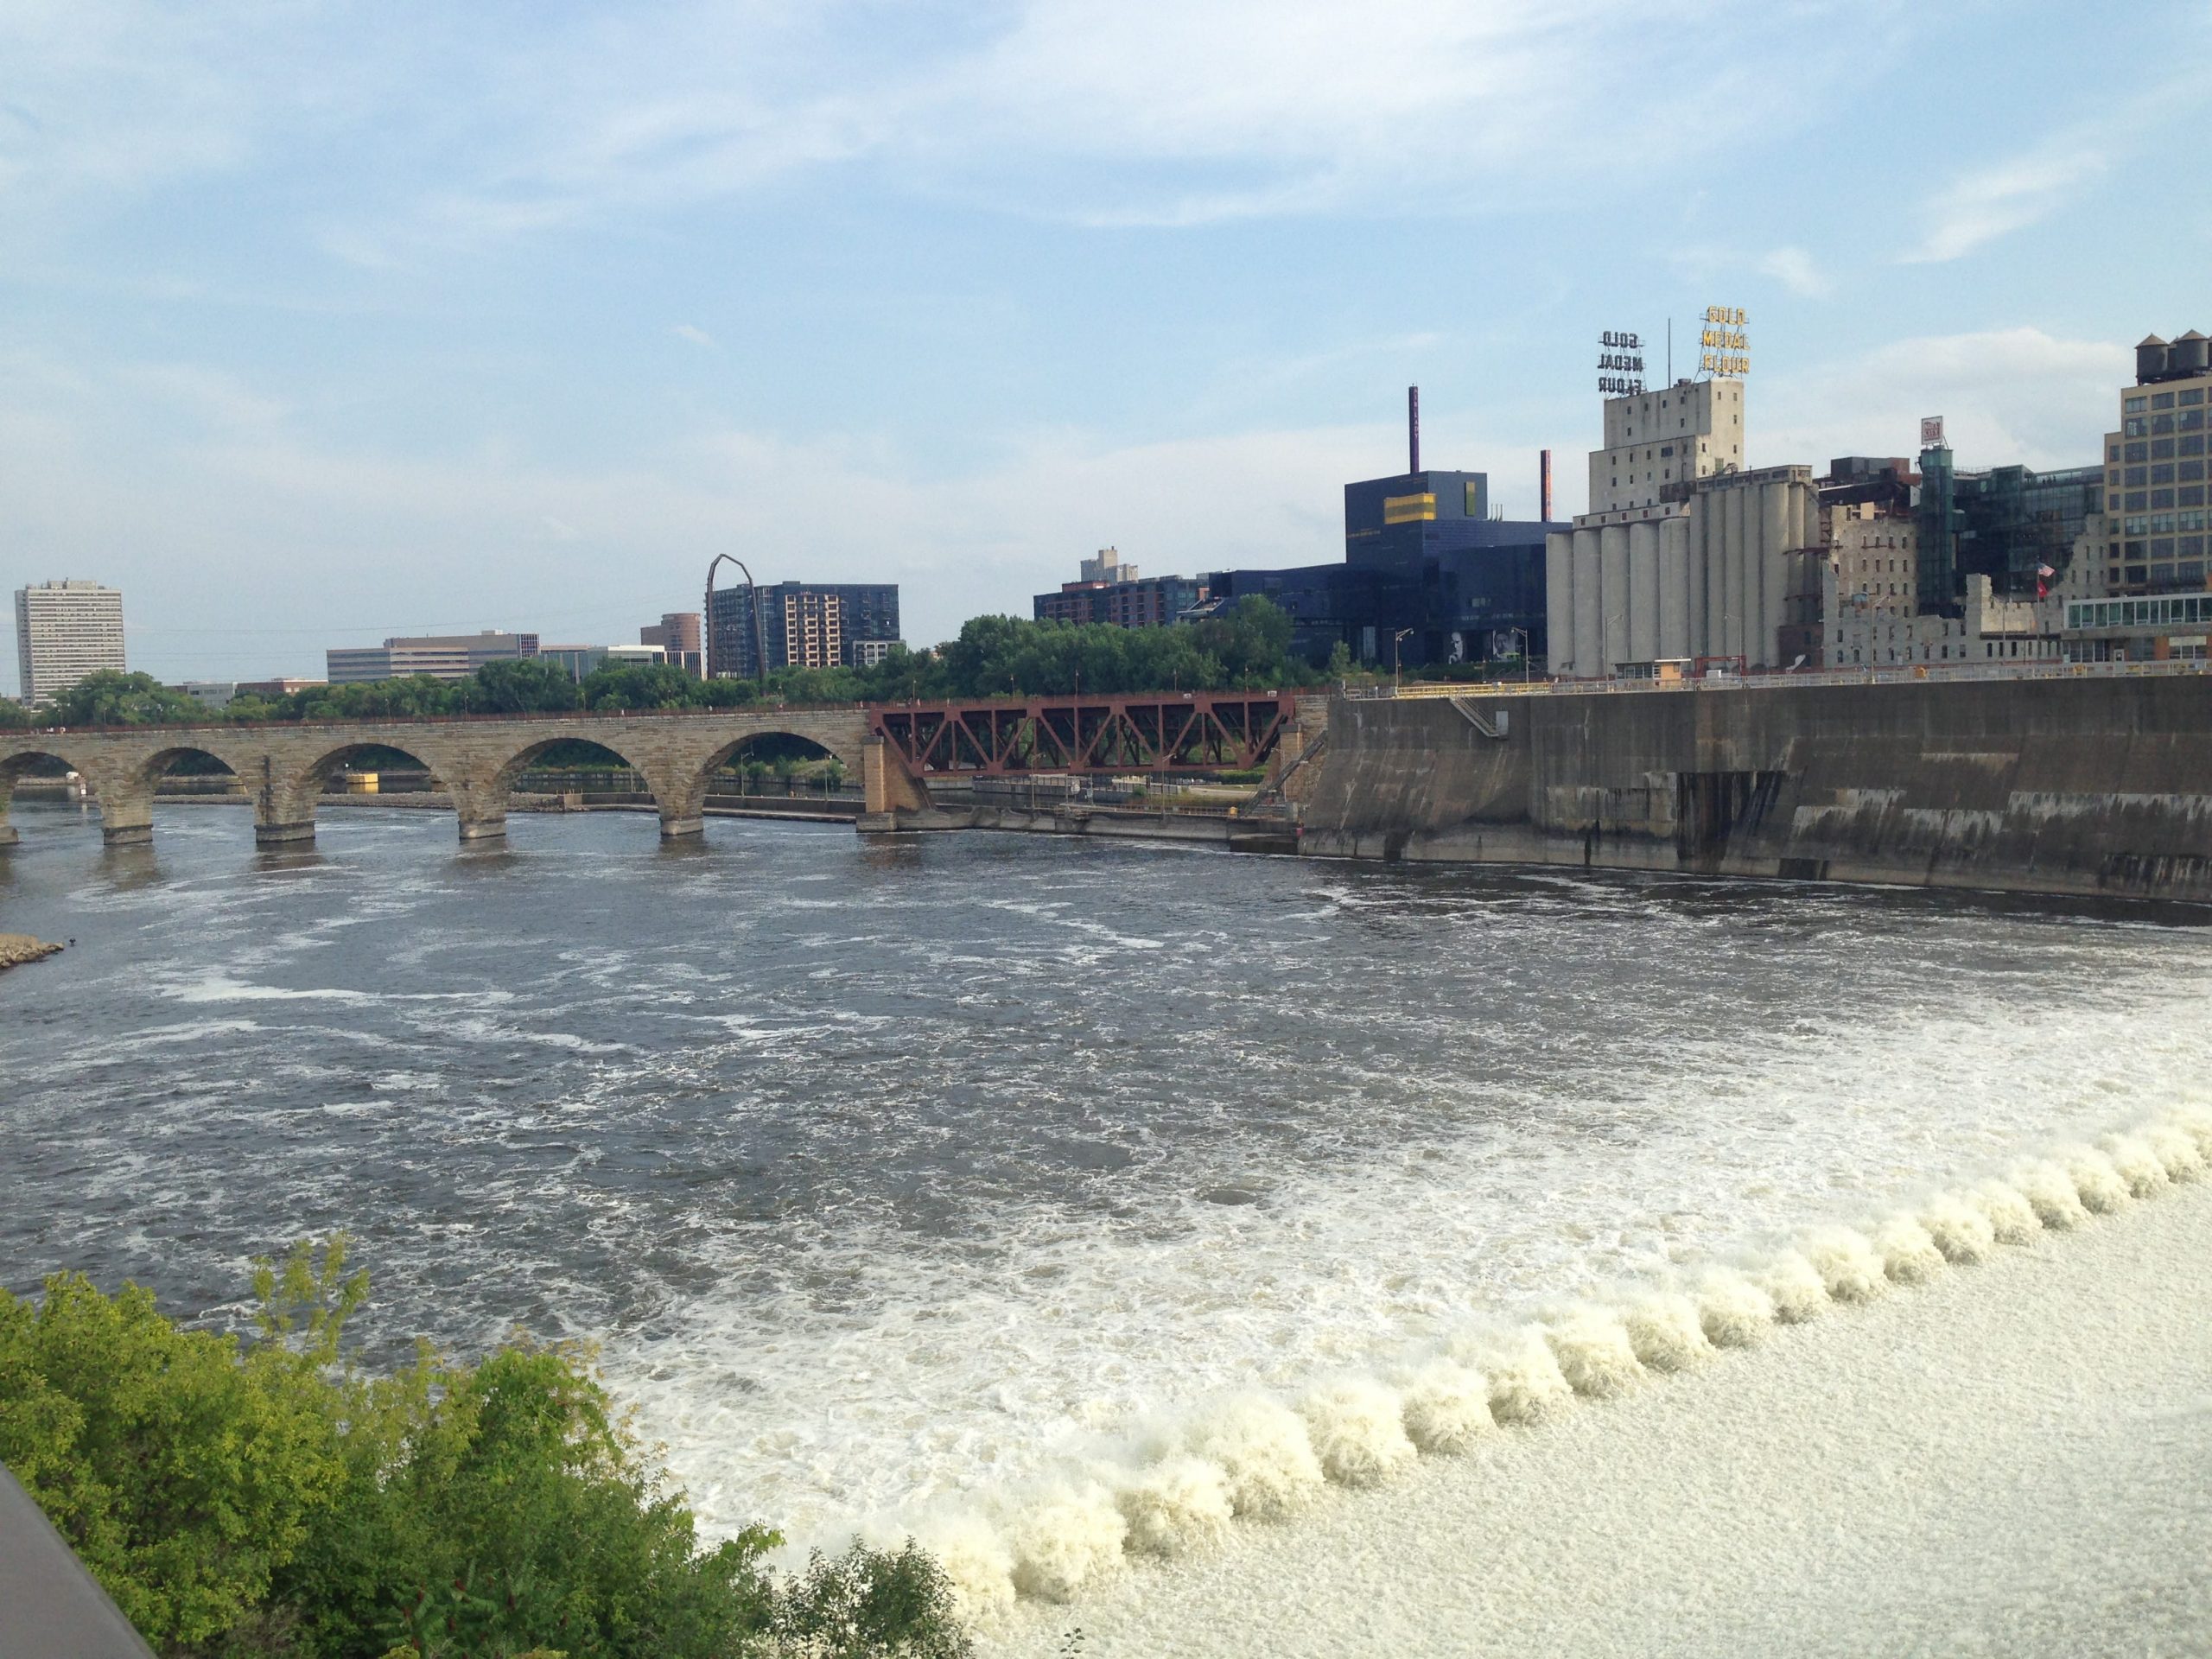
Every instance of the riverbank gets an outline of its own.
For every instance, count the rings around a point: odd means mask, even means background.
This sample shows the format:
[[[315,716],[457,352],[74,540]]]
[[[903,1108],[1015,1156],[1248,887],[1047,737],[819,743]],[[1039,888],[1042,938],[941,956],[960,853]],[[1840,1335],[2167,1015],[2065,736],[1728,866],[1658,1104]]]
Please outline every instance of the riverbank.
[[[1289,1526],[1240,1530],[1217,1555],[1125,1573],[1070,1607],[1028,1608],[983,1642],[989,1655],[1050,1655],[1079,1625],[1085,1653],[1116,1659],[1170,1655],[1646,1655],[2174,1654],[2202,1651],[2212,1612],[2212,1327],[2201,1315],[2201,1270],[2212,1254],[2212,1185],[2200,1183],[1936,1278],[1929,1286],[1773,1332],[1764,1344],[1539,1429],[1502,1433],[1467,1458],[1428,1459],[1383,1492],[1331,1491],[1316,1512]]]
[[[8,933],[0,933],[0,970],[34,963],[60,953],[65,947],[60,944],[46,942],[29,935]]]

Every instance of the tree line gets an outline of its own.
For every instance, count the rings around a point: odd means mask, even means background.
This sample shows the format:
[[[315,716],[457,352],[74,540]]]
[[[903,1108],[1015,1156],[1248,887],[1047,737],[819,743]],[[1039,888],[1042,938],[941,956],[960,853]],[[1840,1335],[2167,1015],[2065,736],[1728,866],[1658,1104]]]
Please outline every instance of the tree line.
[[[866,667],[777,671],[765,679],[702,679],[673,666],[606,663],[579,683],[557,666],[531,659],[493,661],[461,681],[415,677],[382,682],[313,686],[282,697],[238,696],[219,713],[143,673],[98,671],[38,710],[0,702],[0,724],[17,728],[385,718],[437,715],[964,699],[993,696],[1276,689],[1312,684],[1344,671],[1342,660],[1319,670],[1292,651],[1292,619],[1271,601],[1251,594],[1214,618],[1164,627],[1133,628],[989,616],[971,619],[951,642],[922,652],[895,645],[880,662]]]

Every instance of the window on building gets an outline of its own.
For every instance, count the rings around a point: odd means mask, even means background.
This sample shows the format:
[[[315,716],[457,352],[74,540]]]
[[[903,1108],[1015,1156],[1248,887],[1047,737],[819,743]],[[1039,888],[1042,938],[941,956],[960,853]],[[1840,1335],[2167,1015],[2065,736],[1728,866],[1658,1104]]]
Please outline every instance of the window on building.
[[[2129,462],[2145,462],[2150,457],[2147,442],[2133,442],[2126,445],[2125,458]]]
[[[2176,429],[2174,415],[2154,415],[2151,420],[2150,430],[2152,436],[2171,433]]]
[[[2151,460],[2155,461],[2173,459],[2176,454],[2176,441],[2171,438],[2162,438],[2153,442],[2151,446]]]
[[[2149,505],[2152,508],[2173,508],[2176,505],[2175,490],[2154,488],[2149,492]]]
[[[2178,394],[2177,402],[2183,406],[2197,405],[2203,403],[2205,397],[2204,388],[2193,388],[2181,391]]]
[[[2147,492],[2141,490],[2130,490],[2124,498],[2126,510],[2132,512],[2145,510],[2149,504]]]
[[[2175,482],[2175,468],[2172,463],[2152,464],[2150,474],[2150,482],[2154,486]]]
[[[2163,410],[2172,409],[2175,405],[2175,393],[2170,391],[2153,394],[2151,400],[2151,407],[2154,410]]]
[[[2182,456],[2200,455],[2205,454],[2206,440],[2201,433],[2183,437],[2177,441],[2177,453]]]

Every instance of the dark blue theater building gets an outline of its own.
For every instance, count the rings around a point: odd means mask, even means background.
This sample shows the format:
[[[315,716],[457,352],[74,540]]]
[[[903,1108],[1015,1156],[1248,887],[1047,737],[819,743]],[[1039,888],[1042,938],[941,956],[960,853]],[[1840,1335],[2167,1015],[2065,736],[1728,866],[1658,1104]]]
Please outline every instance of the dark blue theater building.
[[[1545,537],[1548,531],[1569,530],[1568,524],[1491,518],[1486,474],[1424,470],[1344,486],[1345,557],[1342,563],[1273,570],[1232,570],[1207,575],[1208,609],[1251,593],[1264,595],[1292,615],[1294,648],[1318,663],[1342,641],[1358,662],[1389,669],[1395,660],[1409,667],[1546,655]]]

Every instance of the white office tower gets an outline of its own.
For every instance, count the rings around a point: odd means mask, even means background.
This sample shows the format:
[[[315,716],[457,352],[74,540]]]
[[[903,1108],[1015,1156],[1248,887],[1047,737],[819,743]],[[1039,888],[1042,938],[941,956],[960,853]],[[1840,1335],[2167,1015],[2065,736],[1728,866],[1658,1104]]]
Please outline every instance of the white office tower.
[[[28,704],[48,702],[97,671],[125,669],[122,594],[93,582],[66,580],[29,585],[15,593],[21,696]]]

